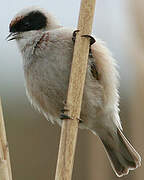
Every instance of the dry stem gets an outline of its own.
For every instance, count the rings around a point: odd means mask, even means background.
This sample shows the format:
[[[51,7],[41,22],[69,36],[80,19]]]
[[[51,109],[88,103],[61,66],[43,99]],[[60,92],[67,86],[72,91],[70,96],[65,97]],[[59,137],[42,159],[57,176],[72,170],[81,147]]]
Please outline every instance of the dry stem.
[[[75,149],[77,137],[78,129],[78,119],[80,116],[83,92],[84,85],[87,66],[88,55],[89,51],[89,39],[84,37],[80,36],[86,34],[91,34],[93,18],[94,14],[95,4],[96,0],[82,0],[81,3],[80,13],[79,17],[78,26],[78,30],[80,30],[77,35],[75,43],[71,72],[69,84],[67,100],[67,104],[66,106],[69,110],[67,115],[73,118],[73,120],[65,120],[63,121],[61,134],[59,150],[57,165],[55,180],[71,180],[74,158]]]
[[[2,110],[1,99],[0,100],[0,180],[12,180],[12,176],[10,162],[9,152],[8,145],[6,137],[5,125],[4,124],[3,114]]]

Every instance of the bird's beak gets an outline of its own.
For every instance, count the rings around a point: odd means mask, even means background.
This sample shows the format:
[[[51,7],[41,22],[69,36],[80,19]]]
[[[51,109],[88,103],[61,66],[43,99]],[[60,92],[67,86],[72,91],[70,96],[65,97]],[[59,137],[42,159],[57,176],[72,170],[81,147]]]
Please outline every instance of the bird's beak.
[[[18,33],[10,33],[6,38],[7,41],[12,41],[10,40],[18,39]]]

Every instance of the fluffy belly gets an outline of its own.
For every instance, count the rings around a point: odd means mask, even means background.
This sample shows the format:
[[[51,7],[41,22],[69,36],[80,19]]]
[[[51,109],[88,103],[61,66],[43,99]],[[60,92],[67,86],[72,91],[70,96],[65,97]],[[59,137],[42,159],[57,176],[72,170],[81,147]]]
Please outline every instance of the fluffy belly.
[[[33,64],[33,67],[28,69],[28,71],[25,71],[25,77],[26,83],[27,95],[30,101],[34,106],[34,107],[44,114],[45,117],[49,120],[53,121],[57,120],[60,125],[61,120],[59,119],[62,108],[63,109],[64,105],[63,101],[66,101],[68,85],[69,78],[69,74],[68,70],[63,71],[59,71],[55,69],[55,66],[51,66],[51,68],[48,68],[41,63],[42,64]],[[81,117],[84,122],[85,126],[90,126],[91,122],[91,120],[96,118],[96,114],[100,112],[101,111],[102,101],[102,88],[98,82],[94,84],[90,79],[89,73],[87,73],[86,80],[86,82],[84,90],[83,101],[82,106]]]

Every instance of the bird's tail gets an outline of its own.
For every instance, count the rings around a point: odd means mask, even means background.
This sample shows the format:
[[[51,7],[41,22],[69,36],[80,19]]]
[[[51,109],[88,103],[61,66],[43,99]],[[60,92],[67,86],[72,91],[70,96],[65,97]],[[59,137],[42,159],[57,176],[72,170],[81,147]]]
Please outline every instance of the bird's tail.
[[[117,132],[114,134],[113,132],[109,132],[107,133],[107,137],[101,136],[100,137],[104,145],[106,151],[111,163],[113,169],[118,177],[120,177],[129,173],[129,170],[132,170],[140,166],[141,162],[141,159],[139,155],[136,151],[128,141],[120,129],[117,129]]]

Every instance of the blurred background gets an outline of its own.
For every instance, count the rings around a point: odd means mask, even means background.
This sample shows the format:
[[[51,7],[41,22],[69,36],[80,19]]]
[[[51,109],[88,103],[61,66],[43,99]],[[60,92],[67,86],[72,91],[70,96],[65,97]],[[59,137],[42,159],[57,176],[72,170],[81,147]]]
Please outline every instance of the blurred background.
[[[73,0],[69,1],[65,0],[58,1],[42,0],[37,1],[31,0],[20,1],[16,0],[11,1],[5,0],[1,2],[0,11],[0,23],[1,23],[0,38],[0,95],[2,99],[3,109],[6,126],[7,134],[10,150],[11,161],[14,180],[45,180],[43,179],[53,180],[54,178],[58,149],[60,130],[57,124],[53,125],[49,122],[41,115],[33,109],[27,99],[24,87],[24,80],[22,66],[22,59],[15,42],[7,42],[5,39],[8,34],[8,25],[15,14],[20,10],[25,7],[36,5],[44,8],[51,12],[58,18],[62,25],[76,28],[79,12],[80,0]],[[144,66],[144,1],[140,0],[109,0],[97,0],[96,7],[96,13],[93,28],[93,33],[99,38],[104,40],[118,62],[121,79],[120,96],[120,114],[125,133],[128,138],[133,144],[144,160],[144,140],[143,142],[144,133],[143,129],[144,125]],[[74,167],[73,180],[114,180],[118,179],[113,172],[107,158],[102,145],[97,137],[86,131],[80,129],[78,139]],[[136,170],[131,172],[126,177],[120,178],[123,180],[139,180],[144,178],[144,166],[142,162],[142,166]]]

